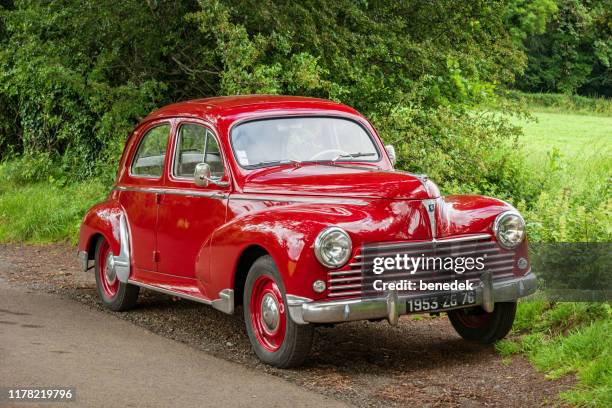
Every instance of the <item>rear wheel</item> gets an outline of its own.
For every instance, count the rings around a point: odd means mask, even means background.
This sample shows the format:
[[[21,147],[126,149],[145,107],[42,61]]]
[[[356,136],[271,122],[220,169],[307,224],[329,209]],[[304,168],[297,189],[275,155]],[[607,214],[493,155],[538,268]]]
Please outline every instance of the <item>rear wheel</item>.
[[[131,284],[120,282],[116,274],[114,263],[114,255],[107,240],[101,237],[96,244],[95,259],[95,273],[97,292],[104,305],[108,308],[114,311],[124,311],[133,308],[138,301],[139,287]]]
[[[310,352],[313,336],[313,327],[309,325],[297,325],[291,318],[287,307],[285,290],[277,268],[270,256],[262,256],[253,264],[247,276],[245,284],[243,303],[244,315],[248,336],[256,354],[263,362],[277,367],[284,368],[300,365]]]
[[[452,325],[459,335],[466,340],[487,344],[492,343],[505,337],[511,329],[515,317],[516,309],[516,302],[503,302],[495,304],[493,313],[487,313],[480,307],[476,307],[449,311],[448,316]]]

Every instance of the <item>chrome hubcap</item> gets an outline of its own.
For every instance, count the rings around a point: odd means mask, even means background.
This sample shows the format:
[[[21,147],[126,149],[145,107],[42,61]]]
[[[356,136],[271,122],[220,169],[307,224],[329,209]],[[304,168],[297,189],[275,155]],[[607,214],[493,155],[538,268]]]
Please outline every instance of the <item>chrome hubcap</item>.
[[[264,326],[269,332],[274,332],[278,327],[280,318],[279,313],[279,309],[278,304],[274,296],[270,294],[266,294],[262,299],[261,308],[261,314]]]
[[[107,257],[106,262],[105,274],[107,281],[111,284],[115,283],[116,275],[114,256],[110,252]]]

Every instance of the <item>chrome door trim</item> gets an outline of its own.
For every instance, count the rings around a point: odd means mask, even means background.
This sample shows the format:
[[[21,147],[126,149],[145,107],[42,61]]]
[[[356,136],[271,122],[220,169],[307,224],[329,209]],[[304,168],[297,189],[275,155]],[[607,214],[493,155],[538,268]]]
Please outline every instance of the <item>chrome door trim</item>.
[[[230,196],[230,200],[253,201],[269,201],[274,202],[297,203],[329,204],[342,204],[363,206],[367,206],[368,202],[364,200],[323,197],[285,196],[269,195],[261,194],[237,193]]]
[[[228,198],[228,194],[221,191],[216,190],[212,191],[199,191],[187,189],[154,188],[150,187],[133,187],[117,186],[113,188],[113,190],[122,191],[143,192],[147,193],[164,194],[173,195],[188,196],[205,197],[219,199],[224,199]]]

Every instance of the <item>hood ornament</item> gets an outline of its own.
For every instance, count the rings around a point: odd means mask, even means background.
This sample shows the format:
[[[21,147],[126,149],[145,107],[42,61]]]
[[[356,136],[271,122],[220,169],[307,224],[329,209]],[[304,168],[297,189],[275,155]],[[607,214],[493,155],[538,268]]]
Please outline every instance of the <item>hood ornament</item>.
[[[434,199],[426,199],[422,201],[422,202],[426,209],[428,215],[430,226],[432,241],[436,242],[436,222],[435,218],[436,200]]]

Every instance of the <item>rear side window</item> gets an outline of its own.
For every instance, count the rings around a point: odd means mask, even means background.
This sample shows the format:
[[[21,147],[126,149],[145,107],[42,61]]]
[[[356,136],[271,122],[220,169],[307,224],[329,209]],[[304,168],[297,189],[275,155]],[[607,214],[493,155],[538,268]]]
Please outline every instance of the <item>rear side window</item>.
[[[131,172],[132,176],[149,177],[161,177],[163,171],[167,145],[170,128],[170,124],[163,124],[149,130],[142,139],[137,152],[132,163]]]
[[[223,161],[219,147],[215,137],[206,127],[200,125],[187,123],[182,125],[179,129],[179,135],[178,146],[174,163],[174,176],[185,178],[193,178],[196,165],[200,163],[208,163],[211,169],[211,177],[219,179],[223,177],[224,171]]]

